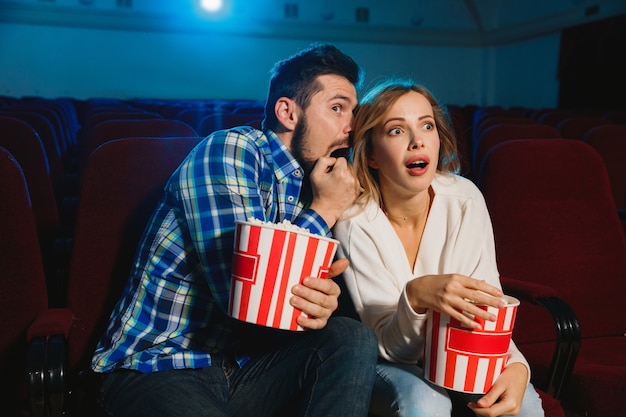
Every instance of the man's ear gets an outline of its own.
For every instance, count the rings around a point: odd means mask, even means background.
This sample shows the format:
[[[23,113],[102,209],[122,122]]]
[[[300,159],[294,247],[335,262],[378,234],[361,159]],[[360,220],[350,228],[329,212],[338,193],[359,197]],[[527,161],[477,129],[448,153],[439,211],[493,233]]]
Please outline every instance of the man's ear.
[[[294,131],[298,120],[297,106],[294,100],[290,99],[286,97],[282,97],[277,100],[275,107],[275,113],[278,120],[284,127],[288,131]]]

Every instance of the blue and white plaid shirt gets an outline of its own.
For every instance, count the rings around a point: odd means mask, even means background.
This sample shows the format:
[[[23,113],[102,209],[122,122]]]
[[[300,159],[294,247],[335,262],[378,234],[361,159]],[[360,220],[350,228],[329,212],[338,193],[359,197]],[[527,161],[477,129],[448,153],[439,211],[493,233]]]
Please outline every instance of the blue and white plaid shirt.
[[[202,141],[187,157],[170,178],[163,197],[147,226],[128,282],[121,298],[113,311],[106,331],[97,347],[92,362],[92,369],[97,372],[109,372],[118,368],[134,369],[145,373],[169,369],[206,367],[211,364],[210,352],[227,348],[232,330],[223,317],[227,310],[231,278],[230,273],[235,224],[235,220],[258,219],[275,222],[287,220],[316,234],[330,235],[329,225],[315,212],[305,207],[300,200],[304,171],[278,137],[271,131],[262,132],[254,128],[241,127],[214,133]],[[245,355],[240,357],[240,364],[245,363]]]

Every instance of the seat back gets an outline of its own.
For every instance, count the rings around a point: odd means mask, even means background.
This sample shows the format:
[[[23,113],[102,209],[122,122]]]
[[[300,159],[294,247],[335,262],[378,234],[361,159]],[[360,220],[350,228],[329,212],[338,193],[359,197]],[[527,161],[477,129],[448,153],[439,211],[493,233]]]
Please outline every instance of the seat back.
[[[621,209],[626,209],[626,125],[609,124],[596,127],[590,130],[583,136],[583,140],[595,149],[601,156],[607,168],[613,196],[617,207]]]
[[[575,114],[573,111],[557,109],[547,109],[537,116],[537,123],[550,125],[555,127],[563,120],[570,117],[574,116]]]
[[[580,116],[575,116],[563,120],[556,126],[563,138],[577,139],[581,140],[586,132],[595,127],[612,123],[609,119],[602,117]]]
[[[224,127],[226,129],[244,125],[247,126],[251,126],[261,130],[261,125],[263,116],[256,113],[240,113],[225,114],[224,119]]]
[[[197,137],[198,135],[192,127],[182,121],[169,119],[147,119],[116,119],[103,121],[92,128],[89,137],[84,138],[82,153],[82,157],[85,158],[98,147],[108,141],[125,138],[138,137]]]
[[[0,114],[17,118],[26,122],[38,133],[44,147],[48,161],[51,175],[54,181],[55,187],[61,186],[64,180],[65,171],[64,164],[64,155],[62,149],[62,145],[56,133],[51,121],[45,115],[33,110],[21,108],[1,108]]]
[[[599,154],[589,145],[581,141],[565,139],[526,139],[506,141],[492,148],[485,156],[477,181],[484,194],[492,218],[500,275],[553,287],[564,301],[570,305],[578,317],[583,338],[617,335],[623,336],[626,332],[626,310],[622,305],[626,287],[626,244],[612,196],[606,168]],[[554,340],[554,330],[537,309],[523,307],[516,322],[516,341],[528,342]]]
[[[202,136],[206,136],[218,130],[236,127],[239,126],[251,126],[261,130],[261,124],[263,117],[256,114],[251,114],[239,113],[235,114],[231,113],[214,113],[203,117],[198,126],[198,133]]]
[[[121,103],[98,103],[90,100],[86,106],[85,113],[82,120],[82,125],[77,140],[80,154],[85,141],[91,136],[91,132],[93,128],[104,121],[126,119],[158,119],[163,117],[159,114],[154,112],[150,112],[131,107]]]
[[[557,138],[561,137],[559,131],[554,127],[549,125],[531,124],[513,124],[508,123],[489,126],[481,135],[480,140],[475,149],[473,165],[477,174],[486,152],[496,145],[504,141],[516,139],[544,139]]]
[[[208,105],[199,107],[187,108],[180,110],[174,117],[174,119],[181,121],[189,125],[197,131],[201,135],[203,135],[200,128],[202,119],[209,115],[217,113],[221,114],[225,112],[220,108],[212,105]]]
[[[3,319],[3,326],[0,335],[0,373],[5,383],[0,393],[3,415],[27,415],[28,405],[26,390],[27,358],[27,330],[39,314],[48,307],[46,285],[36,226],[27,185],[20,165],[7,149],[0,147],[0,228],[2,235],[0,239],[0,284],[2,288],[0,295],[0,314]]]
[[[143,111],[129,107],[128,109],[118,106],[111,108],[98,109],[95,105],[94,109],[86,114],[84,119],[83,126],[84,131],[83,134],[89,134],[92,128],[102,122],[110,120],[125,119],[152,119],[163,118],[159,113]]]
[[[526,117],[523,111],[515,110],[510,109],[499,106],[477,106],[472,112],[472,116],[470,120],[471,124],[475,127],[480,125],[484,120],[492,118],[506,118],[508,117],[513,118],[522,117]]]
[[[53,180],[51,175],[45,150],[39,136],[32,126],[26,122],[17,118],[6,116],[0,116],[0,145],[7,149],[19,163],[24,173],[29,190],[38,231],[43,234],[52,235],[57,232],[60,224],[59,208],[54,190]]]
[[[110,314],[128,277],[141,235],[163,192],[164,186],[170,176],[189,152],[201,139],[197,137],[176,137],[172,138],[133,138],[110,141],[97,148],[88,158],[83,176],[74,235],[74,248],[71,261],[68,285],[68,305],[74,317],[74,324],[68,342],[70,372],[74,373],[89,366],[90,360],[97,343],[104,331]]]
[[[536,122],[529,117],[521,116],[491,116],[487,117],[483,117],[481,121],[472,125],[472,140],[473,152],[475,152],[479,144],[482,140],[482,136],[484,131],[495,125],[506,124],[524,125],[529,124],[536,124]]]
[[[46,117],[50,122],[54,128],[55,134],[63,151],[66,151],[71,144],[72,140],[71,136],[72,132],[68,130],[67,122],[65,122],[63,112],[59,106],[55,104],[55,100],[41,99],[33,99],[31,100],[22,98],[18,107],[24,109],[37,113]]]

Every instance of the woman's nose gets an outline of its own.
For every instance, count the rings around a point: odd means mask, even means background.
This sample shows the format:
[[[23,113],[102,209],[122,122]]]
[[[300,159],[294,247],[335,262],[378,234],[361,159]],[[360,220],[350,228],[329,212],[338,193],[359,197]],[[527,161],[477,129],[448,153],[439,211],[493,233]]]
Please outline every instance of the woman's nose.
[[[413,149],[418,149],[423,147],[423,142],[420,138],[416,137],[413,137],[410,144],[410,148]]]

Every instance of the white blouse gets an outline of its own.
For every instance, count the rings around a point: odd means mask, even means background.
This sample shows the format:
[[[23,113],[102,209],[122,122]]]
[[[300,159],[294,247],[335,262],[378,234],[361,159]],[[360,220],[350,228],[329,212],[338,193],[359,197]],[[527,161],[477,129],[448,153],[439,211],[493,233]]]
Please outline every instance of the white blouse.
[[[421,242],[416,263],[413,269],[407,259],[403,245],[384,213],[376,203],[370,202],[361,212],[356,206],[346,212],[333,229],[334,237],[340,241],[338,256],[349,258],[350,265],[343,275],[349,292],[361,320],[374,330],[378,338],[380,356],[392,362],[415,363],[423,357],[423,349],[426,314],[418,314],[410,307],[406,293],[406,285],[409,280],[426,275],[458,273],[485,281],[500,288],[491,220],[482,194],[472,181],[459,176],[437,173],[432,184],[434,197]],[[511,341],[507,363],[520,362],[526,365],[530,373],[529,364]]]

